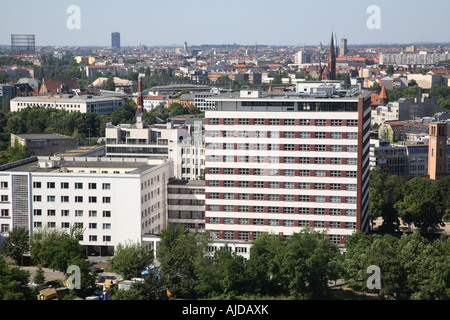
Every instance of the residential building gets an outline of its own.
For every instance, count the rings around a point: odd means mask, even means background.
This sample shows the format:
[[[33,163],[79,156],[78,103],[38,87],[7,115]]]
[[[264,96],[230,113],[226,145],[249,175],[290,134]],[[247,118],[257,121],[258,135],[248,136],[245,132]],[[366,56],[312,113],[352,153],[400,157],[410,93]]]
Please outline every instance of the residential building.
[[[193,232],[205,232],[205,220],[204,216],[205,210],[205,180],[180,180],[170,179],[168,187],[168,224],[181,225],[186,227]]]
[[[57,78],[59,79],[44,78],[41,85],[39,90],[39,94],[66,94],[71,93],[75,91],[79,91],[78,83],[76,78]]]
[[[433,86],[442,83],[443,79],[441,75],[439,74],[408,74],[407,77],[407,81],[409,82],[414,80],[420,88],[425,89],[429,89]]]
[[[297,52],[294,57],[296,66],[297,65],[308,64],[312,62],[312,54],[310,51],[302,50],[301,50]]]
[[[57,134],[47,134],[43,133],[41,134],[11,134],[11,146],[13,147],[16,141],[21,145],[25,147],[25,149],[29,154],[31,156],[49,156],[57,154],[55,153],[60,153],[70,149],[75,149],[79,147],[79,139],[73,137]]]
[[[116,246],[130,241],[140,243],[150,251],[155,249],[151,241],[144,241],[146,236],[160,232],[167,224],[167,188],[168,180],[172,176],[171,161],[152,161],[145,159],[133,159],[89,158],[36,157],[0,167],[0,183],[1,237],[5,237],[15,227],[25,227],[32,233],[43,228],[67,230],[77,226],[84,230],[80,244],[84,245],[88,254],[95,252],[105,255],[112,255]]]
[[[64,110],[71,112],[79,112],[83,113],[90,112],[94,112],[101,115],[108,115],[125,103],[125,97],[115,96],[114,97],[110,96],[76,95],[70,94],[64,95],[44,95],[24,97],[17,97],[11,100],[11,111],[14,112],[30,107],[37,107],[54,108]]]
[[[431,53],[424,51],[417,53],[403,53],[405,52],[397,53],[380,53],[379,64],[382,65],[432,65],[442,61],[450,60],[450,52],[435,53]]]
[[[188,180],[195,180],[200,176],[204,167],[203,119],[183,119],[182,123],[176,124],[172,121],[165,124],[145,125],[141,128],[135,125],[129,125],[123,124],[115,126],[108,124],[105,131],[106,137],[106,156],[114,158],[157,158],[172,159],[174,168],[174,176],[179,179]],[[187,120],[191,124],[186,124]]]
[[[242,90],[239,97],[220,96],[209,99],[216,102],[216,110],[206,111],[205,138],[206,154],[205,183],[205,228],[214,242],[220,245],[224,242],[248,247],[250,241],[257,238],[261,233],[276,233],[287,237],[307,226],[320,230],[327,230],[330,240],[339,245],[345,244],[345,237],[359,230],[368,231],[368,201],[370,114],[371,96],[369,92],[335,90],[327,95],[327,88],[317,88],[315,93],[274,94]]]

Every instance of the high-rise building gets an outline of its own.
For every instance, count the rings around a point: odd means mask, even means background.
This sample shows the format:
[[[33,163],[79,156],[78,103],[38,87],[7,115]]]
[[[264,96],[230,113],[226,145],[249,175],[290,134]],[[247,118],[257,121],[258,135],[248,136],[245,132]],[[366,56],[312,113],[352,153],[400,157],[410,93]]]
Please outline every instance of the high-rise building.
[[[12,34],[11,37],[11,46],[12,52],[13,54],[26,53],[30,54],[35,52],[35,35],[33,34]]]
[[[345,244],[345,237],[358,230],[368,231],[368,202],[370,122],[371,93],[353,90],[346,93],[329,84],[320,83],[314,87],[288,95],[283,94],[242,91],[239,97],[226,96],[210,98],[216,102],[217,110],[206,110],[205,139],[206,156],[205,173],[205,228],[214,241],[226,241],[248,243],[262,233],[273,233],[289,236],[305,227],[311,227],[321,230],[326,230],[333,243]]]
[[[302,64],[311,63],[312,61],[312,53],[308,51],[302,50],[295,54],[295,64],[298,65]]]
[[[120,40],[120,33],[118,32],[113,32],[111,35],[111,44],[112,48],[120,49],[121,45]]]
[[[339,49],[339,56],[345,56],[347,54],[348,50],[347,43],[347,39],[343,38],[342,40],[341,38],[341,41]]]

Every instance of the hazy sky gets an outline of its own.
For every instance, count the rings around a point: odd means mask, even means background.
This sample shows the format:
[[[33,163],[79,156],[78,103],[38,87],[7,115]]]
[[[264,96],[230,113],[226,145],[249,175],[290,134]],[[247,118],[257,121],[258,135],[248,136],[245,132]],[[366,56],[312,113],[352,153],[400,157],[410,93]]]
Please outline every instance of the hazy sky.
[[[450,0],[339,0],[276,0],[158,0],[30,0],[12,1],[0,0],[1,15],[0,24],[0,43],[9,45],[11,34],[27,33],[36,35],[36,46],[56,45],[69,46],[109,46],[111,42],[111,32],[121,32],[121,46],[145,44],[149,46],[179,44],[186,42],[190,45],[213,44],[241,44],[296,45],[301,44],[316,45],[321,42],[325,45],[329,43],[331,31],[336,31],[338,39],[345,35],[349,44],[384,43],[410,43],[427,41],[438,42],[450,42]],[[77,5],[80,9],[80,29],[69,30],[66,23],[70,15],[66,12],[69,5]],[[369,5],[377,5],[380,9],[381,24],[379,29],[370,30],[367,26],[367,21],[371,15],[366,12]]]

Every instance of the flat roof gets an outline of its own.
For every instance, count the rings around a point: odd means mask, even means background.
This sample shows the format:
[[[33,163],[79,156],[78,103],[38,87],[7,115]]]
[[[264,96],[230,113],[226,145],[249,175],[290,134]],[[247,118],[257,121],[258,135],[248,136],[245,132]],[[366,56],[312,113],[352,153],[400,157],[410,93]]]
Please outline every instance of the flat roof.
[[[177,185],[178,186],[189,186],[204,187],[205,185],[205,180],[170,180],[168,185],[171,186]]]
[[[64,160],[64,158],[58,158],[61,160],[53,160],[55,166],[45,167],[38,166],[41,161],[52,162],[48,158],[44,157],[24,164],[20,164],[16,166],[11,166],[6,169],[0,171],[13,172],[40,172],[44,173],[48,172],[61,173],[68,173],[59,171],[58,169],[67,168],[94,168],[101,169],[112,168],[131,169],[131,172],[138,173],[148,170],[157,166],[156,164],[149,164],[145,161],[133,161],[135,160],[126,161],[112,160],[112,158],[107,161],[96,161],[101,158],[77,158],[81,160]],[[92,159],[96,159],[93,162]],[[90,161],[85,161],[90,159]]]
[[[34,134],[28,134],[24,133],[26,134],[13,134],[17,137],[29,140],[48,140],[52,139],[56,140],[63,139],[69,139],[78,140],[78,138],[70,137],[72,136],[67,136],[59,134],[55,134],[51,133],[47,134],[46,133]]]
[[[82,95],[78,96],[74,95],[60,95],[38,95],[22,97],[16,97],[10,101],[31,102],[62,102],[79,103],[105,101],[120,101],[124,100],[124,97],[116,96],[104,96]]]

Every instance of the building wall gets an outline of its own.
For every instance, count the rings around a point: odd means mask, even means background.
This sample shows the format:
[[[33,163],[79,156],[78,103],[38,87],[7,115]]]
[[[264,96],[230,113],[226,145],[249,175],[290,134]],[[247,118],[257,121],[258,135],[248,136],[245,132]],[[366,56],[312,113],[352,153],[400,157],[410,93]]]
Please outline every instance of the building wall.
[[[356,229],[364,230],[367,225],[370,106],[363,107],[361,102],[360,112],[284,112],[206,111],[206,144],[206,229],[214,239],[250,241],[262,232],[273,232],[285,235],[289,235],[307,226],[323,230],[330,228],[329,233],[335,242],[343,243],[345,235],[352,234]],[[341,120],[341,126],[331,126],[332,120]],[[263,125],[255,125],[255,119],[263,119]],[[304,121],[311,121],[311,126],[299,125]],[[271,119],[278,119],[277,125],[271,125]],[[249,137],[239,136],[243,132],[249,132]],[[260,132],[261,138],[255,138],[255,131]],[[231,136],[224,137],[224,131],[231,132]],[[293,137],[288,138],[284,136],[286,131]],[[304,134],[310,134],[309,138],[301,138]],[[261,144],[265,150],[258,150]],[[285,124],[293,120],[293,125]],[[323,122],[325,126],[317,126]],[[335,134],[341,138],[333,138]],[[305,147],[310,151],[303,151]],[[274,148],[280,150],[268,150]]]

